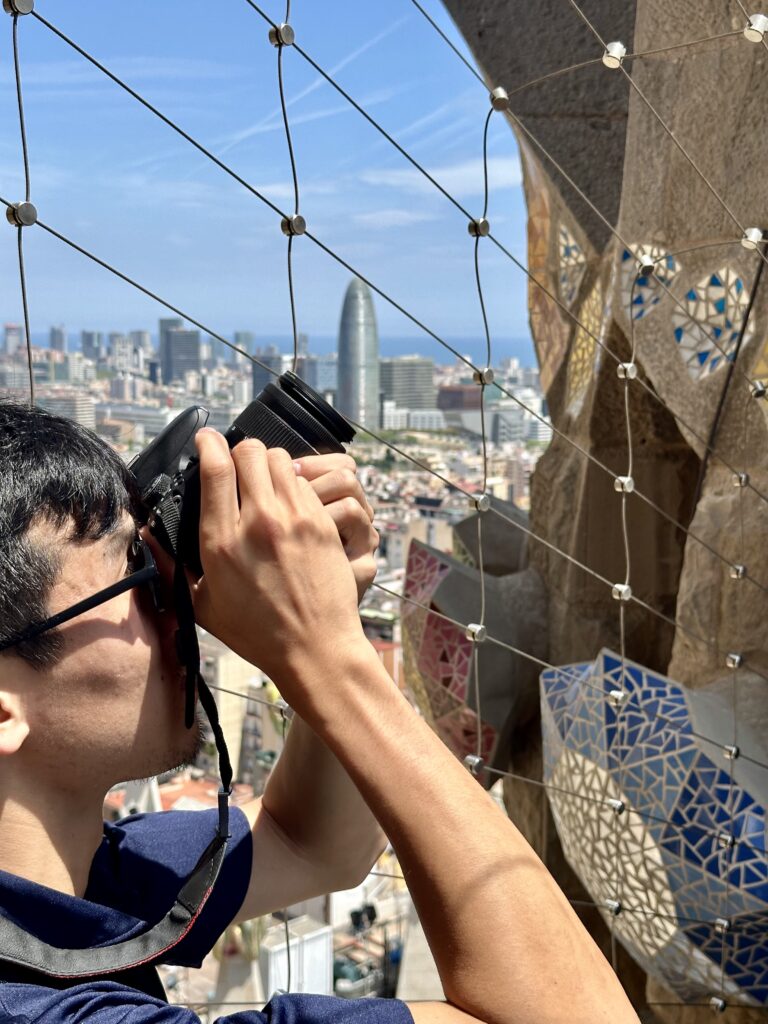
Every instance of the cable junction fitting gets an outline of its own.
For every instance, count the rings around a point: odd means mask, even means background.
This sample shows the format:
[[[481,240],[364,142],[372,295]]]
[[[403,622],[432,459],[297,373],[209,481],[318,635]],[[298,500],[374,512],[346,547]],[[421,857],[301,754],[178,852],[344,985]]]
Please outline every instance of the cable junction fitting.
[[[473,380],[480,385],[489,385],[493,383],[494,379],[494,370],[490,367],[484,367],[486,368],[475,370],[473,373]]]
[[[466,626],[465,633],[466,637],[474,643],[481,643],[485,641],[487,636],[487,631],[485,625],[476,623],[471,623]]]
[[[510,106],[509,97],[507,91],[502,87],[496,87],[490,94],[489,98],[493,111],[507,111]]]
[[[652,254],[644,250],[637,254],[636,259],[639,272],[641,276],[651,276],[655,273],[656,267],[656,261]]]
[[[743,656],[739,653],[732,652],[727,654],[726,659],[726,666],[730,669],[737,669],[741,667],[743,663]]]
[[[484,759],[478,755],[469,754],[464,757],[463,764],[473,776],[477,777],[484,768],[485,766]]]
[[[295,41],[295,34],[293,29],[288,23],[283,23],[278,26],[274,26],[269,29],[269,40],[272,45],[276,47],[285,45],[290,47]]]
[[[740,580],[747,577],[747,566],[743,564],[735,564],[730,567],[730,577],[735,580]]]
[[[627,696],[627,692],[619,689],[614,689],[609,692],[608,697],[610,701],[616,708],[620,708],[626,700]]]
[[[281,218],[281,229],[284,235],[289,236],[296,236],[303,235],[306,231],[306,222],[304,217],[299,214]]]
[[[620,900],[616,899],[606,899],[605,903],[605,907],[612,916],[616,917],[620,915],[622,911],[622,905]]]
[[[750,481],[750,477],[748,473],[744,472],[738,472],[733,475],[732,480],[733,486],[739,488],[743,488],[748,486]]]
[[[26,15],[32,13],[34,6],[34,0],[3,0],[3,9],[8,13],[12,15]]]
[[[633,362],[629,362],[625,363],[619,363],[617,366],[617,375],[619,379],[628,380],[634,380],[637,376],[637,365]]]
[[[631,601],[632,591],[630,585],[626,583],[617,583],[612,586],[612,596],[614,600],[625,602]]]
[[[620,493],[632,493],[634,490],[634,479],[630,476],[617,476],[614,481],[614,490]]]
[[[740,752],[739,747],[735,745],[730,744],[728,745],[724,745],[723,750],[723,754],[726,760],[733,761],[738,759]]]
[[[762,229],[755,227],[750,227],[745,230],[740,241],[743,248],[752,251],[756,250],[764,238],[764,233]]]
[[[753,43],[758,43],[762,42],[768,28],[768,17],[760,12],[750,15],[748,23],[743,30],[744,37],[749,41]]]
[[[730,928],[730,920],[722,917],[717,917],[714,923],[714,928],[717,934],[725,934]]]
[[[274,708],[282,713],[288,714],[292,710],[289,704],[282,698],[279,698],[273,702]]]
[[[753,398],[760,399],[765,398],[768,390],[764,381],[754,381],[751,386],[751,393]]]
[[[491,498],[489,494],[485,493],[478,496],[470,496],[469,501],[470,507],[480,512],[487,512],[491,507]]]
[[[714,996],[710,998],[709,1005],[712,1012],[717,1014],[722,1013],[726,1010],[727,1005],[724,999],[718,996]]]
[[[489,221],[484,216],[475,220],[470,220],[468,224],[468,231],[471,236],[476,237],[487,237],[490,232],[490,226]]]
[[[6,208],[6,217],[9,223],[15,227],[24,227],[33,226],[37,221],[37,211],[35,206],[30,202],[20,202],[12,204]]]
[[[601,59],[604,66],[610,69],[618,69],[622,64],[627,52],[626,48],[622,42],[614,41],[607,44]]]
[[[624,812],[626,808],[625,802],[617,798],[608,798],[607,805],[612,809],[616,816],[621,816]]]
[[[732,834],[725,832],[720,832],[717,837],[718,846],[722,849],[731,849],[735,844],[735,840]]]

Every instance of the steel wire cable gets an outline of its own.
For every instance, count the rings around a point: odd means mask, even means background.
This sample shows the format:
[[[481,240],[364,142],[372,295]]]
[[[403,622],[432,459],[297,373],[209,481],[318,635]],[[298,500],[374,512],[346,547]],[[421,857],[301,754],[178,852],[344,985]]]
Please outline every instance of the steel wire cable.
[[[484,765],[478,770],[571,797],[606,809],[616,814],[615,806],[606,799],[573,790],[514,772]],[[622,812],[676,830],[686,829],[716,838],[722,833],[694,822],[681,824],[625,804]],[[512,650],[517,654],[540,665],[544,668],[552,669],[583,685],[587,682],[577,674],[570,674],[561,667],[554,666],[494,639],[488,635],[487,641]],[[460,628],[466,629],[464,624],[436,610],[374,583],[373,586]],[[282,703],[255,697],[243,692],[210,684],[210,689],[264,705],[276,711],[284,712],[285,708]],[[734,844],[762,853],[762,848],[738,837]],[[604,694],[602,688],[586,683]],[[663,716],[652,716],[668,722]]]
[[[18,37],[18,24],[19,14],[14,12],[12,16],[12,40],[14,71],[25,187],[25,203],[31,203],[31,181],[21,76]],[[29,312],[25,269],[23,236],[24,226],[19,222],[16,228],[17,238],[17,251],[20,285],[29,377],[29,405],[35,406],[35,387]]]
[[[566,172],[560,164],[545,148],[523,123],[508,109],[508,115],[563,176],[582,199],[632,255],[636,257],[634,250],[623,238],[615,228]],[[490,238],[512,261],[519,269],[523,271],[531,282],[542,290],[560,309],[567,317],[579,327],[617,363],[619,359],[602,341],[597,335],[579,321],[577,317],[509,252],[504,245],[491,234]],[[655,278],[674,303],[694,326],[728,360],[730,354],[722,349],[716,337],[707,335],[702,324],[693,317],[687,309],[662,280]],[[733,473],[737,472],[724,457],[708,446],[707,439],[702,436],[681,417],[673,413],[681,424],[713,455],[721,461]],[[603,62],[600,57],[590,60],[536,79],[509,93],[510,97],[522,89],[546,80],[556,74]],[[741,240],[735,238],[734,241],[710,243],[688,247],[668,255],[675,255],[721,245],[733,245]],[[671,49],[677,49],[703,42],[707,42],[739,34],[730,32],[693,41],[689,43],[676,45]],[[668,409],[665,403],[655,390],[641,380],[640,384],[652,398]],[[429,174],[406,154],[413,164],[421,170],[423,174],[436,184]],[[657,50],[638,53],[631,56],[641,57],[662,51]],[[764,501],[768,502],[768,496],[752,486]],[[753,382],[747,376],[746,381],[750,386]]]
[[[263,363],[257,358],[241,349],[217,332],[209,328],[196,319],[120,271],[107,262],[101,259],[41,221],[37,221],[37,225],[44,230],[128,283],[201,329],[220,342],[243,355],[251,361],[256,363],[276,377],[278,372]],[[406,453],[401,449],[375,434],[366,427],[350,421],[352,425],[364,430],[392,449],[423,469],[440,479],[449,486],[464,493],[468,498],[474,498],[469,492],[457,487],[440,474]],[[634,595],[630,599],[655,616],[680,629],[698,641],[703,643],[720,654],[719,649],[710,641],[706,641],[697,634]],[[578,561],[556,546],[544,541],[531,531],[523,530],[529,535],[540,541],[608,586],[613,585],[593,570]],[[614,478],[615,474],[594,457],[585,452],[575,442],[571,442],[578,450],[585,454],[597,465]],[[704,542],[700,541],[709,550],[727,565],[731,564],[728,559],[718,553]],[[697,538],[669,516],[670,521],[690,537]],[[512,526],[518,529],[524,529],[522,525],[502,515]],[[494,382],[497,387],[510,397],[519,402],[516,397]],[[751,577],[745,576],[759,588],[764,589],[762,585]],[[1,196],[0,202],[8,206],[12,205]],[[650,504],[650,499],[644,499],[640,492],[634,491],[638,496]],[[748,666],[764,678],[768,678],[752,666]],[[529,410],[535,416],[545,422],[541,416]],[[562,435],[565,439],[569,440],[566,436]],[[664,512],[656,507],[659,512]]]
[[[688,152],[653,104],[627,70],[620,63],[619,68],[631,87],[637,94],[658,122],[664,132],[668,136],[696,174],[705,185],[713,197],[735,225],[744,233],[745,228],[728,204]],[[586,16],[576,0],[566,0],[604,49],[606,45],[599,32],[590,19]],[[768,262],[768,257],[761,253],[761,259]]]
[[[296,162],[289,121],[284,87],[283,72],[283,53],[285,46],[281,35],[277,37],[277,68],[280,105],[291,169],[294,198],[294,221],[300,213],[300,194]],[[287,233],[287,272],[293,339],[293,359],[292,370],[296,374],[298,361],[298,337],[296,307],[294,291],[292,257],[294,233],[290,224]],[[285,24],[289,23],[290,15],[290,0],[286,0]]]
[[[276,377],[276,371],[255,357],[236,346],[217,332],[209,328],[196,319],[123,273],[46,224],[38,220],[37,225],[52,235],[147,295],[195,325],[226,346],[242,354],[251,361],[256,363]],[[708,646],[719,654],[719,650],[714,643],[705,639],[634,595],[630,599],[651,613],[686,633],[694,639]],[[370,431],[364,426],[353,423],[357,427],[364,430],[392,449],[410,460],[426,471],[431,473],[449,486],[461,491],[469,498],[473,497],[469,492],[457,487],[444,477],[399,448]],[[532,531],[526,530],[518,523],[502,515],[515,528],[523,530],[535,539],[540,541],[608,586],[613,586],[609,581],[556,546],[545,542]],[[594,457],[585,452],[575,442],[571,442],[578,450],[585,454],[602,469],[614,478],[615,474]],[[693,539],[697,538],[656,506],[653,506],[661,513],[668,517],[673,524]],[[700,541],[703,545],[727,565],[731,566],[731,562],[704,542]],[[510,397],[519,402],[516,397],[494,382],[497,387]],[[757,581],[746,575],[746,578],[762,589],[766,589]],[[751,665],[750,667],[764,678],[768,677]],[[650,499],[645,499],[637,490],[635,492],[640,498],[651,504]],[[12,205],[0,196],[0,201],[7,206]],[[544,422],[543,418],[528,410]],[[561,435],[568,441],[566,435]]]
[[[705,42],[710,42],[738,35],[738,30],[726,33],[678,44],[668,47],[632,54],[631,57],[637,58],[689,47]],[[601,58],[593,58],[593,59],[556,72],[538,78],[513,91],[509,95],[511,96],[522,90],[545,81],[560,74],[583,67],[603,62]],[[532,134],[511,111],[508,111],[510,118],[546,155],[566,178],[575,189],[575,184],[556,161],[550,155]],[[610,223],[594,207],[584,194],[578,190],[581,197],[593,210],[631,253],[635,255],[631,246],[625,242]],[[694,325],[698,330],[704,333],[702,325],[694,319],[685,306],[675,298],[667,288],[664,282],[660,280],[663,289],[668,292],[684,314]],[[457,52],[450,41],[420,6],[413,0],[412,1],[433,26],[438,33],[453,50]],[[721,348],[714,334],[711,338],[708,338],[727,360],[729,354]],[[594,340],[603,347],[599,339],[593,336]],[[481,76],[477,75],[482,84],[485,84]],[[457,54],[463,60],[461,54]],[[415,166],[419,166],[412,160]],[[536,281],[532,276],[531,280]]]
[[[508,111],[510,119],[559,172],[582,200],[626,249],[637,263],[639,253],[626,240],[615,225],[608,220],[553,156],[513,112]],[[702,337],[714,347],[723,357],[726,362],[732,362],[732,354],[722,347],[718,340],[714,329],[709,333],[703,324],[698,321],[662,278],[654,273],[653,278],[659,286]],[[703,444],[705,451],[709,451],[709,441],[688,425],[679,415],[675,417]],[[591,335],[597,344],[617,362],[618,358],[597,336]],[[740,369],[740,373],[750,390],[755,382]],[[646,388],[663,407],[668,408],[661,398],[653,389]],[[736,472],[720,454],[712,449],[712,454],[719,458],[732,472]],[[736,245],[741,240],[735,239],[726,244]],[[567,310],[563,304],[558,303],[563,311]],[[697,247],[691,247],[686,251],[694,251]],[[768,502],[768,496],[763,495],[764,499]]]
[[[473,76],[485,87],[486,83],[482,76],[453,43],[426,11],[417,0],[411,0],[411,2],[423,16],[432,26],[435,31],[442,37],[445,42],[453,51]]]
[[[310,238],[318,247],[351,273],[357,276],[382,298],[418,327],[449,351],[458,359],[474,371],[478,370],[474,364],[407,310],[395,300],[310,232],[306,232],[306,237]],[[577,317],[521,264],[497,238],[490,234],[488,236],[500,250],[504,252],[526,275],[534,283],[551,299],[555,302],[570,319],[580,327],[603,349],[618,363],[619,359],[593,332],[579,321]],[[69,43],[79,52],[81,52],[99,68],[107,73],[109,77],[139,99],[144,105],[181,134],[184,138],[189,138],[198,149],[208,155],[208,151],[198,144],[181,129],[140,97],[129,87],[97,61],[89,56],[63,34],[43,20],[39,19],[54,30],[63,40]],[[444,194],[471,220],[471,215],[440,185],[389,136],[380,129],[407,158]],[[375,121],[318,66],[308,57],[313,66],[347,98],[375,127],[380,128]],[[214,162],[222,169],[245,187],[258,198],[265,199],[260,193],[251,187],[243,179],[217,158],[213,157]],[[640,380],[641,386],[664,408],[668,408],[658,394],[645,382]],[[560,434],[568,443],[573,445],[596,464],[601,465],[591,454],[577,445],[564,434]],[[245,1],[255,10],[272,26],[277,27],[252,0]],[[681,417],[677,416],[678,421],[705,444],[707,443]],[[718,453],[712,452],[733,472],[738,472]],[[283,212],[265,198],[268,206],[285,218]],[[688,535],[698,540],[691,532],[673,520],[678,527]],[[301,48],[294,44],[294,49],[306,57]],[[661,512],[656,505],[648,500],[649,506]],[[510,397],[516,400],[509,392],[496,385]],[[760,494],[764,501],[768,502],[768,496]],[[718,555],[727,565],[728,560]],[[638,497],[644,498],[637,490]],[[768,587],[760,587],[767,592]],[[749,577],[752,583],[758,582]]]
[[[108,269],[144,292],[162,303],[180,315],[184,316],[185,314],[176,307],[166,302],[154,293],[151,292],[127,276],[116,270],[104,261],[103,261],[89,253],[81,247],[71,241],[64,236],[43,224],[40,222],[40,226],[73,247],[88,257],[93,259],[107,269]],[[379,294],[403,313],[424,330],[447,348],[454,353],[457,357],[462,359],[465,364],[471,367],[475,370],[477,369],[470,361],[463,357],[454,349],[435,334],[419,321],[410,314],[402,307],[369,281],[361,275],[357,274]],[[646,499],[639,491],[636,492],[641,499],[646,501],[650,506],[656,509],[660,513],[664,515],[676,526],[689,536],[703,544],[706,547],[715,555],[726,564],[731,565],[728,559],[718,553],[712,548],[683,527],[661,509],[648,499]],[[193,318],[187,317],[190,321],[205,330],[218,340],[222,341],[226,345],[240,352],[253,361],[258,363],[263,366],[261,362],[253,357],[232,345],[228,340],[219,335],[215,332],[210,331]],[[615,474],[589,453],[587,452],[565,435],[560,432],[562,437],[569,443],[573,445],[578,450],[611,476],[615,476]],[[543,418],[530,409],[515,396],[500,385],[495,382],[493,383],[505,394],[514,400],[530,413],[542,421],[542,422],[546,422]],[[351,273],[358,273],[355,269],[317,239],[312,239],[318,244],[335,259],[342,263]],[[650,606],[640,602],[646,609],[656,614],[660,615],[663,614],[658,612]],[[751,580],[752,583],[764,589],[760,583],[750,577],[745,577]],[[666,617],[667,621],[674,625],[674,621]],[[150,106],[150,109],[154,110],[155,109]],[[260,197],[260,193],[256,193],[259,197]],[[222,166],[228,170],[224,165],[219,165]],[[115,77],[110,74],[110,77]],[[691,634],[695,637],[697,635]]]
[[[104,65],[36,11],[32,10],[31,15],[126,92],[134,99],[147,109],[188,142],[196,149],[282,218],[285,215],[282,210],[245,179],[239,175],[204,146]]]
[[[217,335],[212,332],[208,332],[214,337],[218,337],[220,341],[221,340],[225,342],[226,344],[230,344],[230,347],[234,348],[238,351],[243,351],[236,348],[236,346],[233,346],[224,339]],[[119,272],[114,271],[114,268],[107,267],[107,269],[110,269],[114,272],[118,273],[119,276],[123,276],[125,280],[129,280],[130,279],[124,277],[124,275],[120,275]],[[58,235],[59,234],[58,233],[51,231],[51,233],[56,234],[57,234],[57,238],[58,237],[63,239],[61,240],[67,241],[69,245],[70,244],[67,240],[63,238],[63,236]],[[255,699],[253,698],[249,698],[245,695],[241,694],[236,694],[239,696],[243,696],[247,698],[245,699]],[[259,197],[263,199],[265,197],[263,197],[258,193],[254,191],[256,190],[250,190],[255,192]],[[192,322],[198,323],[195,321],[191,320],[191,318],[187,318]],[[269,202],[265,200],[270,207],[273,204],[269,204]],[[485,438],[485,432],[483,432],[484,440]],[[157,298],[159,297],[153,295],[152,297]],[[158,301],[164,302],[163,301],[163,300],[158,299]],[[487,173],[487,164],[486,166],[486,175]],[[80,249],[81,252],[84,252],[84,250]],[[258,360],[254,360],[252,361],[259,362]],[[219,162],[217,161],[216,161],[214,157],[214,162]],[[147,290],[142,288],[142,290],[146,291]],[[46,230],[52,230],[47,228],[46,228]],[[78,249],[80,247],[74,246]],[[129,282],[134,284],[136,283],[134,282]],[[181,311],[175,310],[179,313]],[[43,19],[39,19],[43,21],[45,20]],[[149,108],[153,110],[155,109],[153,108]],[[271,208],[275,209],[277,208],[273,207]],[[105,264],[101,264],[105,266],[107,265]],[[140,286],[136,286],[140,288],[142,287]],[[148,292],[147,292],[147,294],[152,294]],[[166,303],[162,303],[166,305],[168,304]],[[204,328],[202,329],[206,330],[208,329]],[[563,551],[559,553],[563,554]],[[46,226],[42,225],[40,225],[44,227]],[[91,255],[86,253],[86,255]],[[481,298],[481,303],[482,301],[482,296]],[[57,32],[57,34],[61,34],[59,33]],[[190,141],[194,141],[192,140],[190,139]],[[486,181],[486,185],[487,187],[487,183]],[[202,326],[200,325],[198,324],[198,326]],[[249,356],[249,358],[253,358],[251,357]],[[264,703],[268,703],[270,702],[266,702]],[[709,742],[713,742],[715,741],[711,741]],[[47,22],[44,23],[48,24]],[[157,114],[157,111],[153,111],[156,112]],[[161,116],[162,118],[162,115],[158,115]],[[176,126],[171,125],[174,127]],[[112,77],[111,74],[110,77]],[[246,355],[248,355],[247,352]],[[287,129],[287,124],[286,127]],[[279,212],[281,211],[276,211]],[[96,261],[99,262],[101,261]],[[174,307],[169,307],[172,308]],[[490,363],[490,358],[489,361]],[[229,691],[232,692],[234,691]]]
[[[480,225],[486,223],[489,201],[488,168],[488,131],[494,107],[490,108],[485,119],[482,138],[483,186],[483,205],[481,219],[474,222],[475,234],[473,252],[475,280],[482,320],[486,347],[485,369],[476,380],[480,388],[480,415],[482,466],[482,495],[486,495],[488,484],[488,443],[486,425],[486,372],[490,372],[492,364],[491,337],[481,278],[479,260],[479,248],[481,237]],[[475,635],[473,641],[472,662],[474,682],[475,712],[477,721],[476,756],[481,760],[483,753],[483,728],[478,644],[481,638]],[[486,511],[478,506],[476,522],[480,591],[480,616],[477,625],[481,631],[485,631],[486,605],[486,579],[483,543],[483,519]]]
[[[765,267],[765,263],[761,261],[755,274],[734,348],[732,360],[728,361],[726,377],[723,383],[713,417],[709,433],[709,446],[714,446],[733,376],[742,347],[757,294]],[[704,453],[700,466],[693,504],[697,506],[700,498],[708,464],[709,448]],[[742,446],[742,459],[746,458],[745,450]]]
[[[746,8],[741,0],[736,0],[736,2],[749,25],[750,16]],[[761,41],[763,47],[768,51],[768,39],[767,41],[764,34]]]
[[[488,634],[485,641],[500,647],[544,669],[556,671],[570,681],[593,689],[605,696],[604,688],[581,677],[578,673],[574,674],[566,667],[556,666],[517,647]],[[397,599],[413,605],[455,626],[464,631],[468,630],[468,625],[421,603],[412,598],[374,582],[373,587]],[[687,734],[717,748],[722,753],[724,748],[723,743],[691,729]],[[671,726],[676,732],[680,732],[679,724],[665,715],[658,712],[653,712],[648,714],[653,721],[659,721]],[[768,771],[768,764],[739,751],[738,757]]]

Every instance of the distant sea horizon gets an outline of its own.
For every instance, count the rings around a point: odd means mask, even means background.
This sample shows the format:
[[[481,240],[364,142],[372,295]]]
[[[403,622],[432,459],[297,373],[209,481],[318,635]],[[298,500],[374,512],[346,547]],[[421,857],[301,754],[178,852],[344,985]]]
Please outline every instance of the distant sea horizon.
[[[437,364],[447,365],[454,362],[453,355],[432,339],[424,335],[402,336],[382,334],[380,338],[380,356],[393,357],[415,354],[432,357]],[[523,366],[536,366],[536,359],[532,339],[528,336],[492,336],[492,362],[497,365],[502,359],[517,358]],[[485,363],[486,341],[478,336],[454,336],[445,336],[444,340],[459,352],[478,365]],[[316,334],[309,336],[308,352],[316,354],[327,354],[337,350],[337,335]],[[258,334],[254,331],[256,347],[275,345],[283,352],[291,352],[293,339],[287,335]],[[31,332],[33,344],[45,348],[49,342],[49,331],[35,332]],[[80,344],[80,332],[68,332],[67,341],[69,351],[78,351]],[[152,342],[157,346],[158,342],[157,335],[151,331]]]

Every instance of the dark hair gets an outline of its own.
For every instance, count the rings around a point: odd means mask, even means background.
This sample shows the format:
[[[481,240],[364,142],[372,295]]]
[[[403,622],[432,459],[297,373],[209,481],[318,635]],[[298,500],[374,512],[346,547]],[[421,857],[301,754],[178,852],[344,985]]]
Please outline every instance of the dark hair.
[[[95,540],[109,533],[117,526],[125,511],[133,512],[134,494],[129,473],[117,454],[103,441],[81,425],[38,408],[31,408],[7,401],[0,401],[0,640],[8,639],[31,623],[47,617],[47,600],[59,574],[60,562],[54,549],[37,544],[27,535],[31,525],[43,520],[58,528],[70,526],[73,540]],[[54,630],[13,649],[35,668],[42,668],[54,662],[62,646]]]

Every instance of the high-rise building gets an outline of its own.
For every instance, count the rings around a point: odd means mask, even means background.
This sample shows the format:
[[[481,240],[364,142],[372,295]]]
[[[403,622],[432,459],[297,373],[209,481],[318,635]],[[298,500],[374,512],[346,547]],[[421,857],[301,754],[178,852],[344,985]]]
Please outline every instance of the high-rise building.
[[[338,357],[336,353],[314,354],[306,356],[304,378],[309,386],[324,395],[330,392],[336,393],[338,386]]]
[[[200,331],[193,329],[186,329],[182,327],[172,327],[166,331],[167,374],[163,373],[163,383],[168,383],[174,380],[183,381],[186,373],[190,371],[200,371],[202,367]]]
[[[95,400],[83,391],[76,390],[74,391],[58,391],[52,394],[43,394],[38,397],[37,404],[53,414],[70,419],[92,430],[96,428],[95,413]]]
[[[121,333],[114,332],[109,334],[109,354],[113,368],[119,372],[128,372],[134,368],[134,347],[129,337]]]
[[[87,330],[81,330],[81,350],[84,357],[92,360],[97,361],[104,356],[104,344],[102,332]]]
[[[129,332],[129,337],[134,349],[143,351],[148,357],[154,354],[154,349],[149,330],[133,330]]]
[[[253,396],[257,396],[267,383],[275,379],[275,374],[283,373],[283,355],[277,347],[272,344],[263,348],[259,347],[254,354],[261,364],[254,362],[252,366]]]
[[[50,327],[49,336],[49,346],[52,351],[66,352],[67,348],[67,339],[65,327],[62,325],[56,325]]]
[[[410,355],[396,358],[384,358],[380,360],[380,388],[385,400],[392,400],[398,408],[425,410],[436,408],[436,390],[434,380],[434,361],[430,358]]]
[[[245,353],[251,354],[254,346],[254,334],[250,331],[241,330],[234,333],[234,344]],[[249,361],[246,355],[233,349],[229,349],[229,359],[233,366],[245,366]]]
[[[24,328],[17,324],[9,323],[4,325],[4,350],[6,354],[13,355],[25,345],[25,337]]]
[[[179,318],[161,318],[159,321],[159,352],[162,383],[170,383],[171,379],[171,369],[169,359],[168,332],[174,329],[179,329],[183,328],[183,321]]]
[[[372,296],[368,286],[358,278],[354,278],[347,289],[343,303],[338,342],[338,381],[337,406],[342,413],[358,423],[376,428],[379,424],[379,342]]]

